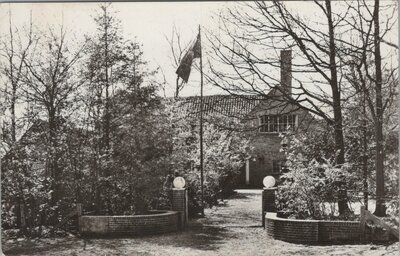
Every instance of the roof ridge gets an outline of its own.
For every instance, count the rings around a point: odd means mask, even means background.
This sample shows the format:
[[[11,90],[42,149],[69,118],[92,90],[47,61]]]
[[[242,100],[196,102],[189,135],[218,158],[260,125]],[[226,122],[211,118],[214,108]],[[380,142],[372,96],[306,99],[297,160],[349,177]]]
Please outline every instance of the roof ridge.
[[[203,101],[203,110],[206,116],[213,113],[220,114],[227,116],[239,117],[243,117],[248,114],[266,97],[262,95],[252,95],[248,94],[246,95],[219,94],[215,95],[210,95],[204,96]],[[200,111],[200,96],[190,96],[186,97],[181,97],[175,100],[179,103],[179,107],[182,111],[187,113],[187,114],[196,116]]]
[[[263,98],[267,96],[265,95],[247,94],[215,94],[213,95],[203,95],[203,98],[223,97],[243,98],[248,97],[258,97]],[[181,96],[176,99],[200,98],[200,95],[192,95],[190,96]],[[174,98],[172,97],[166,97],[169,98]]]

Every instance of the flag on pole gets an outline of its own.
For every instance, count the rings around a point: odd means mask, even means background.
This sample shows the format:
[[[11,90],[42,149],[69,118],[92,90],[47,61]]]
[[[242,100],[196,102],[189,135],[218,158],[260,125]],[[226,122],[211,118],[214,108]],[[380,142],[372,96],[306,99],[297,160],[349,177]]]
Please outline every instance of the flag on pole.
[[[179,77],[183,79],[183,81],[187,83],[190,74],[192,62],[193,62],[193,59],[198,58],[201,56],[201,46],[200,33],[199,33],[196,39],[196,40],[182,59],[176,73]]]

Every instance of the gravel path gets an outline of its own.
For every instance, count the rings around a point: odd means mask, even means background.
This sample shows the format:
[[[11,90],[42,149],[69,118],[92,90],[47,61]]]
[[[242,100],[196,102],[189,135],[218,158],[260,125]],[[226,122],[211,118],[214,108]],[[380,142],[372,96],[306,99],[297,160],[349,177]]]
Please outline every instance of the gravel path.
[[[238,194],[227,200],[221,206],[206,211],[206,218],[192,220],[187,230],[179,233],[128,239],[82,239],[73,237],[57,239],[46,239],[16,242],[10,241],[3,243],[3,248],[5,255],[39,255],[43,256],[52,255],[141,255],[145,256],[156,255],[164,256],[173,255],[208,255],[247,255],[251,256],[256,255],[340,255],[399,255],[397,243],[390,245],[350,245],[316,246],[286,243],[267,237],[265,231],[261,226],[261,214],[260,210],[261,200],[261,190],[238,190]]]

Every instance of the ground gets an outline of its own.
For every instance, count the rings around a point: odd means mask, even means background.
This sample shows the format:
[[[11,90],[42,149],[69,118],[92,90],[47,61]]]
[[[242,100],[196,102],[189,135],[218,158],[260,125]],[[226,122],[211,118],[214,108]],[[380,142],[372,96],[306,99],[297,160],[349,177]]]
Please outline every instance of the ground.
[[[239,190],[237,194],[223,203],[218,207],[206,211],[206,217],[190,221],[189,228],[185,231],[178,233],[137,238],[111,239],[84,239],[73,237],[54,239],[46,239],[26,241],[7,241],[2,244],[5,255],[84,255],[138,255],[148,256],[158,255],[162,256],[175,255],[186,255],[190,256],[201,255],[275,255],[356,255],[398,255],[398,243],[387,245],[374,245],[370,244],[356,245],[315,246],[289,243],[275,240],[267,236],[265,231],[261,226],[261,190]]]

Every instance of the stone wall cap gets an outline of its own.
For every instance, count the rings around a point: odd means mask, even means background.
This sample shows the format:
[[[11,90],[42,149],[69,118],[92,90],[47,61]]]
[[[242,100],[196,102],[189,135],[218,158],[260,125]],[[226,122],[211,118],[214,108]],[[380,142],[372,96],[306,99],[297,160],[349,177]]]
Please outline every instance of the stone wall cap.
[[[281,218],[277,216],[277,213],[273,212],[267,212],[265,215],[266,219],[276,220],[288,222],[305,222],[316,223],[314,222],[323,223],[343,223],[354,224],[358,224],[361,222],[357,221],[353,221],[337,220],[321,220],[303,219],[291,219]]]
[[[83,215],[79,217],[86,218],[90,218],[94,219],[97,218],[101,219],[114,218],[139,218],[154,217],[161,216],[174,215],[179,213],[180,212],[169,210],[157,210],[152,214],[134,215]],[[153,211],[148,211],[151,212]]]

